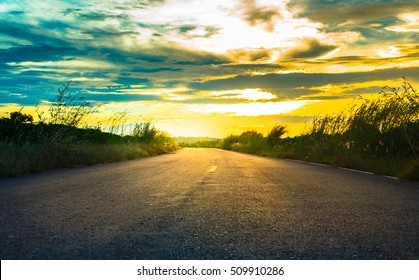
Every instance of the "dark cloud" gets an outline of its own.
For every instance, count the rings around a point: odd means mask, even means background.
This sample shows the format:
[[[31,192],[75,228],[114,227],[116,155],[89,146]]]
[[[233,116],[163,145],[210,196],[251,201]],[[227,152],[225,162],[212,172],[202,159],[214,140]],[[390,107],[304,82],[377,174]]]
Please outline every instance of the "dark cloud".
[[[86,52],[91,51],[92,53],[97,52],[105,59],[118,64],[123,63],[128,67],[142,69],[147,73],[147,70],[141,62],[149,63],[148,72],[169,71],[180,71],[184,68],[180,68],[179,65],[211,65],[222,64],[232,62],[226,56],[198,50],[184,48],[177,44],[161,42],[150,42],[149,45],[140,45],[135,48],[129,50],[119,49],[101,48],[96,50],[93,48],[86,49]],[[155,71],[151,70],[153,69],[158,69]]]
[[[342,1],[329,1],[325,0],[321,1],[313,0],[293,0],[288,4],[291,8],[296,6],[302,9],[300,13],[300,16],[308,17],[313,20],[325,23],[329,25],[341,24],[347,22],[358,23],[361,27],[362,23],[392,18],[394,19],[397,14],[413,10],[417,10],[417,3],[412,1],[400,1],[396,2],[378,1],[360,1],[356,0]]]
[[[249,75],[241,75],[231,78],[221,79],[202,82],[193,82],[188,85],[192,89],[204,91],[219,90],[228,90],[252,88],[260,88],[275,94],[281,98],[297,98],[312,92],[308,92],[308,88],[323,86],[329,84],[355,83],[366,82],[374,80],[386,80],[390,78],[396,79],[405,76],[419,81],[419,68],[406,68],[402,69],[391,69],[372,71],[367,73],[363,72],[347,73],[344,74],[340,73],[332,74],[334,73],[298,73],[276,74],[259,75],[255,76]]]
[[[157,24],[141,23],[136,24],[143,28],[148,29],[154,31],[154,36],[158,36],[161,37],[165,35],[170,32],[175,32],[179,34],[188,38],[209,38],[214,35],[218,34],[221,28],[214,26],[204,26],[188,24],[186,25],[179,25]]]
[[[260,49],[238,49],[232,50],[228,52],[228,55],[233,58],[234,61],[258,62],[262,63],[268,61],[271,57],[271,50],[262,48],[258,48]]]
[[[182,25],[177,28],[179,33],[184,34],[185,34],[196,29],[196,26],[194,25]]]
[[[112,82],[126,86],[137,85],[142,85],[151,86],[152,84],[150,80],[148,79],[139,78],[135,77],[131,77],[128,73],[128,75],[120,74],[122,75]]]
[[[301,60],[321,57],[334,50],[338,47],[336,46],[323,44],[317,40],[310,38],[299,40],[300,46],[292,49],[288,51],[284,52],[280,49],[267,49],[263,48],[255,49],[240,49],[232,50],[227,53],[234,61],[239,61],[243,63],[249,62],[252,63],[259,63],[263,66],[267,66],[266,62],[271,61],[272,57],[274,57],[274,53],[282,53],[279,61],[284,62],[288,60]],[[272,65],[267,68],[272,68],[272,66],[277,69],[280,67],[277,65]]]
[[[392,25],[393,20],[387,20],[381,24],[374,22],[367,22],[360,25],[354,26],[345,26],[341,27],[337,26],[336,27],[328,28],[329,31],[338,32],[344,30],[354,30],[358,32],[362,35],[361,39],[353,44],[353,46],[364,45],[374,45],[372,44],[381,45],[387,45],[391,42],[396,42],[401,41],[407,43],[411,41],[416,42],[414,38],[409,39],[410,36],[408,34],[404,34],[400,32],[393,32],[384,28]]]
[[[204,36],[203,34],[203,37],[208,38],[219,33],[220,29],[220,28],[212,26],[206,26],[205,29],[206,32]]]
[[[172,72],[179,72],[184,70],[181,68],[174,68],[164,67],[148,68],[136,67],[132,69],[131,72],[140,73],[154,73],[167,71]]]
[[[256,64],[250,63],[242,63],[238,64],[230,64],[217,66],[215,67],[215,71],[220,72],[227,74],[234,74],[239,75],[247,73],[252,73],[256,72],[262,74],[266,74],[274,72],[277,72],[281,70],[287,70],[287,67],[282,65],[267,63],[260,63]]]
[[[76,11],[78,12],[74,12],[73,11],[80,20],[99,21],[103,21],[108,19],[112,19],[129,20],[129,16],[125,14],[117,14],[109,12],[95,11],[86,12],[84,11]]]
[[[47,45],[42,45],[38,46],[24,46],[14,47],[7,49],[0,49],[0,64],[4,63],[13,62],[17,62],[32,61],[36,62],[47,61],[61,60],[65,56],[72,56],[80,53],[80,51],[70,47],[55,47]]]
[[[318,41],[314,39],[307,39],[302,41],[303,45],[304,46],[294,49],[293,49],[285,54],[285,57],[289,59],[297,59],[304,58],[302,59],[312,58],[316,58],[325,55],[330,52],[336,49],[337,48],[336,46],[328,45],[324,45],[322,44]]]
[[[190,49],[185,48],[179,45],[170,43],[155,43],[150,47],[140,51],[143,53],[148,55],[146,56],[156,56],[162,58],[166,63],[178,65],[211,65],[229,63],[232,61],[226,57],[226,56],[209,52]]]
[[[60,30],[72,27],[67,23],[61,21],[57,21],[55,20],[53,21],[40,21],[39,23],[40,27],[51,30]]]
[[[79,13],[83,11],[83,9],[79,8],[66,8],[68,9],[64,9],[62,12],[64,15],[75,14]]]
[[[26,13],[23,11],[17,10],[13,10],[15,11],[11,11],[7,12],[7,14],[14,15],[22,15]]]
[[[63,46],[67,45],[65,40],[56,36],[56,34],[52,35],[44,29],[39,27],[23,23],[16,22],[4,20],[0,20],[0,36],[5,35],[13,38],[17,38],[23,40],[35,43],[36,45],[41,44],[57,46]]]
[[[93,35],[91,36],[95,39],[102,39],[108,37],[114,37],[133,36],[138,35],[138,32],[130,31],[120,31],[118,30],[112,31],[108,29],[107,30],[103,29],[90,29],[92,30],[88,30],[81,32],[84,34]]]
[[[344,67],[348,67],[349,69],[354,66],[368,67],[373,68],[377,66],[387,65],[389,62],[389,58],[374,58],[362,56],[345,56],[332,58],[327,59],[327,63],[331,65],[339,65]],[[397,45],[398,49],[402,46],[406,48],[405,50],[401,49],[400,51],[401,53],[399,57],[395,57],[391,58],[391,63],[398,65],[403,65],[410,62],[413,57],[419,57],[419,50],[414,50],[412,45],[411,49],[405,45]],[[401,71],[406,68],[400,68],[400,72]],[[308,66],[311,63],[306,62]]]
[[[130,53],[125,53],[129,56],[133,57],[137,60],[140,60],[145,61],[151,63],[162,63],[166,61],[167,57],[167,55],[161,54],[151,54],[146,51],[147,52],[137,52],[129,54]]]
[[[85,97],[88,101],[96,103],[122,102],[148,101],[162,101],[162,97],[154,95],[134,94],[125,94],[108,92],[106,93],[84,94]]]
[[[262,25],[269,31],[273,31],[274,23],[274,18],[281,18],[281,14],[279,9],[275,7],[267,7],[257,6],[256,0],[241,0],[240,6],[239,10],[241,10],[243,19],[247,22],[252,26],[258,25]]]
[[[127,5],[132,7],[131,5],[135,6],[137,8],[145,8],[153,6],[164,5],[162,4],[166,3],[166,0],[133,0],[127,3]]]

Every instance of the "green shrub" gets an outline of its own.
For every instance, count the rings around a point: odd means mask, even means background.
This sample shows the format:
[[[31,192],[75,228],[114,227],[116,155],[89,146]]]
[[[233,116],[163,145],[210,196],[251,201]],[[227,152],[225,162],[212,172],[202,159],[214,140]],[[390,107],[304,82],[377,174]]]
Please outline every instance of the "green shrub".
[[[281,143],[281,139],[283,135],[287,133],[287,131],[286,126],[282,125],[275,125],[270,131],[267,136],[266,139],[268,146],[273,147]]]

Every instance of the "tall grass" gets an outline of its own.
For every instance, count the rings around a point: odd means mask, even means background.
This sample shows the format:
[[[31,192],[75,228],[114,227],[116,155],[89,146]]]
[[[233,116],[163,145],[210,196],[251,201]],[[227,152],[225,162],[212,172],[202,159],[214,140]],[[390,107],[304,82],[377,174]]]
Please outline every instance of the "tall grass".
[[[62,88],[58,88],[58,92],[56,96],[51,100],[49,110],[49,117],[45,120],[50,123],[55,124],[59,124],[72,127],[81,127],[85,122],[88,117],[93,113],[97,111],[98,107],[91,104],[90,102],[86,101],[84,97],[79,94],[75,94],[69,89],[70,83],[70,82],[64,84]],[[41,115],[39,117],[43,122]]]
[[[86,120],[98,110],[98,106],[93,106],[81,97],[70,92],[67,83],[58,92],[57,97],[51,100],[48,112],[38,112],[38,119],[36,123],[31,115],[23,114],[21,110],[0,118],[0,176],[12,176],[43,171],[57,168],[72,167],[91,164],[125,160],[154,155],[171,152],[177,148],[176,142],[167,134],[158,130],[149,122],[136,121],[125,124],[121,122],[125,116],[119,114],[115,116],[117,127],[111,128],[109,132],[97,128],[86,128]],[[122,134],[129,130],[130,134]],[[121,134],[113,133],[117,131],[122,132]]]
[[[385,87],[377,94],[376,98],[368,100],[364,98],[361,105],[350,108],[348,113],[342,113],[331,116],[316,117],[305,134],[292,138],[282,138],[286,130],[284,126],[275,126],[266,137],[255,131],[246,132],[240,135],[230,135],[224,139],[222,148],[232,150],[312,161],[370,171],[377,173],[389,175],[409,180],[419,180],[419,95],[411,85],[403,78],[402,85],[397,88]]]

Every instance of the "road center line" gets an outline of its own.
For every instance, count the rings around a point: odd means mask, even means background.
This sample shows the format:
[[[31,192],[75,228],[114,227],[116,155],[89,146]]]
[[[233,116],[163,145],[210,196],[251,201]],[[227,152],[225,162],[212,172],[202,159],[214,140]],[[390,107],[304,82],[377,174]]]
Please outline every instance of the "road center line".
[[[217,168],[217,166],[213,166],[207,171],[210,172],[215,172]]]

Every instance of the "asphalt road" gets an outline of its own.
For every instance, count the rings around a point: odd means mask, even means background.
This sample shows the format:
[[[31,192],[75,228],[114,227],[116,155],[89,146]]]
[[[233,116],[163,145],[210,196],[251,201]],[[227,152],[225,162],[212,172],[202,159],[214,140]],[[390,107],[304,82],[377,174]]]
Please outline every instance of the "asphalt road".
[[[184,149],[172,154],[131,161],[49,172],[16,178],[0,179],[0,259],[419,259],[419,184],[402,182],[389,178],[305,163],[254,156],[214,149]]]

